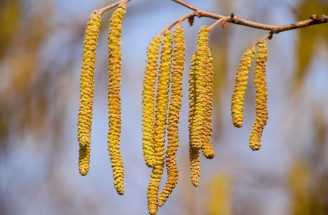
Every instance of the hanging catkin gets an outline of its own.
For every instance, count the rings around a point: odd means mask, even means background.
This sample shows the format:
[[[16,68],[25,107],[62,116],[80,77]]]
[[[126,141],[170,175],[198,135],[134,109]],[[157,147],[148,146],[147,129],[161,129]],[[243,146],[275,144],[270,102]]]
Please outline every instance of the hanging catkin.
[[[184,67],[185,55],[184,51],[185,49],[183,30],[181,24],[178,24],[174,30],[173,38],[175,43],[174,48],[173,62],[173,66],[171,74],[171,93],[169,109],[168,114],[168,124],[167,129],[168,135],[168,143],[166,152],[165,157],[167,173],[167,181],[159,196],[159,206],[164,205],[167,199],[172,192],[176,185],[178,181],[178,172],[176,160],[176,152],[178,147],[179,137],[178,130],[180,110],[181,106],[182,98],[182,80]]]
[[[145,73],[144,83],[143,90],[143,104],[142,123],[143,129],[142,127],[143,137],[143,153],[145,162],[148,167],[153,167],[154,163],[153,155],[154,151],[153,137],[154,127],[155,105],[155,91],[157,72],[158,63],[159,51],[161,40],[159,36],[155,36],[148,47],[147,56],[147,63]]]
[[[79,155],[79,171],[81,175],[85,175],[88,173],[90,161],[90,148],[91,138],[92,116],[93,99],[94,89],[94,74],[95,68],[96,54],[97,42],[100,28],[101,18],[100,14],[97,10],[92,12],[87,25],[85,33],[82,62],[81,70],[80,85],[80,105],[78,117],[78,141],[80,146]]]
[[[158,78],[158,82],[156,102],[156,112],[154,130],[154,166],[152,172],[147,194],[148,198],[148,209],[150,215],[156,214],[158,207],[158,197],[160,182],[162,177],[164,165],[165,136],[165,131],[167,115],[168,104],[169,94],[169,86],[171,65],[172,51],[172,41],[171,34],[169,30],[164,32],[162,40],[162,45],[160,65]]]
[[[194,130],[192,128],[193,126],[195,112],[196,96],[195,75],[196,71],[197,73],[196,66],[196,52],[194,52],[191,62],[189,78],[189,120],[188,118],[189,126],[189,155],[190,163],[191,179],[192,183],[194,186],[198,186],[199,184],[200,168],[200,150],[196,148],[193,147],[194,144],[192,143],[193,139],[192,131]]]
[[[206,62],[207,54],[208,38],[210,30],[208,26],[202,26],[198,34],[198,42],[196,54],[195,65],[195,83],[196,99],[192,126],[191,129],[191,136],[192,140],[191,143],[194,148],[201,149],[202,145],[203,120],[205,116],[206,96],[206,79],[205,79],[207,67]]]
[[[247,87],[247,82],[249,70],[251,64],[254,57],[254,49],[252,48],[246,51],[243,55],[237,70],[236,78],[235,83],[234,92],[232,96],[231,107],[231,112],[233,124],[236,127],[242,127],[243,117],[243,107],[245,98],[245,94]]]
[[[205,90],[206,88],[205,101],[206,99],[205,108],[205,113],[203,125],[204,127],[202,132],[203,136],[202,150],[203,154],[206,158],[210,159],[214,158],[215,154],[214,150],[213,149],[213,145],[211,144],[212,128],[212,117],[213,95],[213,74],[214,76],[213,69],[213,59],[211,55],[211,51],[208,46],[207,48],[206,46],[206,63],[205,61],[206,69],[205,67],[206,72],[205,79],[206,83]]]
[[[259,42],[258,47],[258,56],[256,62],[256,67],[254,73],[254,82],[256,89],[256,99],[255,103],[256,111],[256,118],[254,123],[252,132],[250,136],[249,145],[252,150],[259,150],[261,146],[261,137],[268,118],[267,100],[267,96],[268,90],[267,92],[266,73],[266,67],[267,55],[266,42],[264,39]]]
[[[109,33],[108,40],[109,38],[109,72],[108,95],[108,112],[109,116],[108,147],[110,157],[113,171],[114,185],[118,193],[122,195],[124,194],[124,172],[122,159],[120,149],[121,116],[121,99],[120,95],[121,75],[121,60],[120,43],[122,23],[126,10],[125,6],[120,5],[117,9],[112,15],[110,20]]]

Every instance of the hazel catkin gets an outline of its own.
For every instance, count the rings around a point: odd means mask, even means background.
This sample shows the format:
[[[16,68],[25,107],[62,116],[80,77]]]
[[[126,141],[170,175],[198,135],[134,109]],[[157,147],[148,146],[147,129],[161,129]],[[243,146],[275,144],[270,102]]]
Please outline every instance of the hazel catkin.
[[[236,78],[235,83],[234,92],[232,96],[231,105],[231,112],[233,124],[236,127],[242,127],[243,117],[243,107],[245,98],[245,94],[247,87],[247,81],[248,77],[249,69],[251,66],[252,61],[254,57],[254,49],[252,48],[246,51],[243,55],[237,70]]]
[[[94,76],[96,56],[97,42],[100,28],[101,18],[101,14],[96,10],[92,12],[90,17],[86,28],[85,35],[83,50],[82,64],[81,68],[80,87],[80,104],[78,118],[78,141],[80,146],[79,155],[79,170],[81,175],[85,175],[88,173],[90,160],[91,129],[92,125],[92,109],[93,105],[94,85]]]
[[[108,39],[109,51],[109,71],[108,94],[108,112],[109,116],[108,147],[111,162],[113,171],[114,185],[117,191],[120,195],[124,195],[124,171],[120,148],[121,117],[121,98],[120,94],[121,76],[121,60],[120,43],[122,23],[126,10],[125,5],[120,5],[112,15],[110,20],[109,33]]]
[[[259,42],[258,47],[258,51],[257,49],[258,56],[256,60],[256,67],[254,73],[254,82],[256,89],[256,98],[255,102],[256,114],[256,118],[254,123],[252,132],[250,136],[249,143],[251,150],[259,150],[261,146],[261,137],[268,118],[267,97],[268,92],[267,88],[266,77],[266,71],[267,51],[265,38]]]
[[[194,139],[193,140],[194,135],[191,133],[195,130],[192,129],[193,127],[195,112],[196,97],[195,74],[197,72],[196,67],[197,62],[196,61],[196,52],[194,52],[191,62],[189,78],[189,120],[188,118],[189,124],[189,157],[190,163],[191,181],[194,186],[198,186],[199,184],[200,168],[200,149],[196,148],[195,148],[193,143]]]
[[[203,137],[202,150],[203,154],[206,158],[210,159],[214,158],[215,154],[214,150],[213,149],[213,145],[211,144],[212,128],[212,117],[213,95],[213,74],[214,76],[213,67],[213,59],[211,55],[211,51],[208,46],[206,49],[206,53],[207,55],[205,64],[206,66],[206,72],[205,79],[206,83],[205,90],[206,88],[205,99],[206,103],[205,104],[205,112],[203,126],[203,132],[202,130]]]
[[[149,214],[153,215],[156,214],[158,207],[158,197],[160,182],[162,177],[164,165],[165,136],[165,129],[166,125],[168,104],[169,94],[169,86],[171,65],[172,51],[172,41],[171,34],[169,30],[164,32],[162,40],[162,45],[160,65],[158,79],[158,83],[156,101],[156,112],[155,116],[154,137],[154,164],[149,185],[147,194],[148,198],[148,208]]]
[[[174,30],[173,37],[175,43],[174,47],[173,64],[171,75],[171,92],[170,103],[168,113],[167,139],[168,139],[167,149],[165,154],[165,158],[167,173],[167,180],[159,196],[159,206],[163,206],[167,199],[172,192],[176,185],[178,181],[178,172],[176,160],[176,152],[178,147],[179,137],[178,130],[180,110],[182,101],[182,80],[184,67],[185,55],[184,51],[185,49],[183,30],[181,24],[178,24]]]
[[[192,140],[191,143],[194,148],[200,149],[202,145],[202,141],[203,120],[205,116],[206,96],[206,81],[205,77],[206,73],[206,62],[207,54],[208,38],[210,30],[208,26],[202,26],[198,34],[197,49],[195,53],[195,95],[196,93],[193,121],[191,129],[191,136]]]
[[[161,41],[160,36],[155,36],[148,47],[147,56],[147,63],[145,73],[143,91],[143,110],[142,114],[143,150],[144,159],[148,167],[153,167],[154,163],[153,155],[154,151],[153,135],[154,129],[155,102],[155,91],[157,72],[158,63],[157,63],[159,55],[159,49]]]

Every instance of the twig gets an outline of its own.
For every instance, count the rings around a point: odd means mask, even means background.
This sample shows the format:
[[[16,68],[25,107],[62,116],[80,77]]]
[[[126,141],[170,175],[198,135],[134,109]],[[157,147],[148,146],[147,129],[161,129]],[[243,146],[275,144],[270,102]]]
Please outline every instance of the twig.
[[[159,36],[165,32],[166,30],[170,30],[172,27],[178,23],[180,23],[189,18],[190,17],[192,17],[196,15],[196,13],[194,12],[192,13],[190,13],[184,16],[183,16],[180,18],[176,20],[167,27],[160,32],[159,35]]]
[[[313,25],[319,24],[328,23],[328,16],[321,16],[320,19],[310,19],[290,24],[284,25],[270,25],[254,22],[240,18],[236,16],[234,16],[229,19],[226,21],[234,24],[246,26],[250,27],[264,30],[268,30],[274,34],[299,28],[307,27]],[[173,1],[194,11],[195,11],[197,16],[200,17],[207,17],[215,19],[220,19],[226,17],[221,15],[205,11],[187,3],[181,0],[171,0]]]
[[[119,1],[110,5],[107,6],[98,10],[98,11],[100,14],[101,15],[108,10],[113,8],[117,6],[122,4],[124,5],[128,2],[132,0],[122,0],[120,1]]]

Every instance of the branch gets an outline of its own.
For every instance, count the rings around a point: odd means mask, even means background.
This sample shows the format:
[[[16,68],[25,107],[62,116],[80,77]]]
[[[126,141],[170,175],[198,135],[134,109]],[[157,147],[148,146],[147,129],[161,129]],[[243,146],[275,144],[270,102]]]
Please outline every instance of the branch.
[[[226,21],[234,24],[241,25],[264,30],[268,30],[274,34],[299,28],[307,27],[313,25],[319,24],[328,23],[328,16],[320,16],[314,15],[310,17],[310,19],[290,24],[284,25],[270,25],[258,23],[243,19],[233,15],[229,17],[231,18],[226,19]],[[219,19],[226,18],[226,16],[221,15],[205,11],[194,6],[181,0],[171,0],[173,1],[194,11],[195,11],[195,14],[199,17],[207,17],[215,19]]]
[[[128,2],[132,0],[122,0],[120,1],[119,1],[110,5],[107,6],[98,10],[98,11],[100,14],[101,15],[108,10],[113,8],[119,5],[124,5]]]

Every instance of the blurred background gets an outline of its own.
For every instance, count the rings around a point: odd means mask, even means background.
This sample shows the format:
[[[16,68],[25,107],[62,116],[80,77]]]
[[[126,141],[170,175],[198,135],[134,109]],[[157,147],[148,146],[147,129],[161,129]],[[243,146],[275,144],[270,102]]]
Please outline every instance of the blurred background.
[[[0,205],[0,215],[76,214],[83,215],[92,214],[107,215],[147,214],[147,189],[151,171],[144,163],[142,154],[141,117],[142,86],[147,46],[151,38],[176,19],[191,11],[168,0],[132,0],[127,7],[127,16],[123,23],[122,52],[123,67],[122,76],[122,123],[121,148],[125,170],[125,196],[119,196],[114,189],[110,162],[107,150],[107,44],[108,22],[112,10],[104,15],[99,39],[95,80],[95,98],[91,153],[91,166],[88,176],[79,176],[78,167],[77,117],[79,103],[79,79],[84,31],[88,18],[92,11],[112,3],[114,1],[74,0],[0,0]],[[215,21],[207,18],[196,19],[192,27],[184,23],[187,52],[183,87],[184,95],[181,113],[180,134],[180,145],[178,152],[179,183],[165,205],[159,209],[158,214],[223,215],[324,215],[328,214],[328,53],[328,31],[327,24],[281,33],[268,42],[267,78],[269,94],[269,119],[262,138],[262,149],[254,152],[247,146],[255,115],[255,91],[251,75],[247,92],[243,128],[233,128],[230,112],[230,101],[233,90],[235,72],[242,54],[247,49],[257,40],[265,36],[268,32],[230,24],[225,29],[215,28],[210,36],[210,44],[214,59],[215,75],[213,143],[217,154],[213,160],[201,159],[201,179],[199,188],[194,188],[190,183],[188,148],[188,70],[192,53],[195,49],[198,29],[205,24],[211,24]],[[276,25],[288,24],[300,20],[308,19],[313,14],[327,14],[328,4],[327,0],[282,0],[270,1],[248,0],[212,0],[204,1],[188,0],[191,4],[211,12],[228,15],[232,12],[237,16],[257,22]]]

